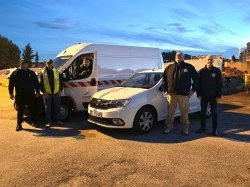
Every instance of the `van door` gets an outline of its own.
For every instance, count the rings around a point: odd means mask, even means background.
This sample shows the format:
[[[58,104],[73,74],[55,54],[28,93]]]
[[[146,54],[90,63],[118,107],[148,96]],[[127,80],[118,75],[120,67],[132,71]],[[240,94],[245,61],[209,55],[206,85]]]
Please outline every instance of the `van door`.
[[[72,61],[72,62],[64,72],[65,72],[67,78],[64,82],[64,92],[65,96],[69,96],[72,100],[73,99],[76,106],[76,111],[79,111],[86,110],[89,102],[90,102],[92,95],[97,92],[98,81],[97,74],[97,63],[96,52],[89,52],[87,53],[81,53],[76,56],[75,57]]]

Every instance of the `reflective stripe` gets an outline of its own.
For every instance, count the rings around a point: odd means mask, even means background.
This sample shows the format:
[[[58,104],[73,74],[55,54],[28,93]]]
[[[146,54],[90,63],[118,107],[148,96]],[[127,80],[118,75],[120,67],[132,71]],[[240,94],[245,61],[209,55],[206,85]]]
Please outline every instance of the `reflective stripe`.
[[[51,90],[48,77],[46,69],[45,68],[42,72],[43,76],[43,80],[45,92],[50,93],[48,94],[52,94]],[[54,81],[54,92],[53,94],[55,94],[59,92],[59,71],[58,73],[57,69],[53,68],[52,71],[53,69]]]
[[[91,81],[80,82],[76,82],[77,81],[73,82],[64,82],[64,88],[80,87],[88,87],[92,86],[91,83]],[[121,81],[125,81],[123,80],[105,80],[103,81],[99,81],[97,82],[98,86],[102,86],[111,85],[117,86],[123,82]]]

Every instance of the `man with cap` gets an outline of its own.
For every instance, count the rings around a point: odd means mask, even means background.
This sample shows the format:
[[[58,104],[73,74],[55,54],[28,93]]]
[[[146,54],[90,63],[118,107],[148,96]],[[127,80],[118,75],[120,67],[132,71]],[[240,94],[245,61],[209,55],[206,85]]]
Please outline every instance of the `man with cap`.
[[[36,75],[33,71],[28,68],[28,64],[24,60],[20,60],[19,65],[21,66],[11,74],[9,80],[9,86],[8,86],[10,98],[15,100],[17,107],[17,124],[16,131],[20,131],[23,129],[22,126],[24,109],[26,104],[29,108],[31,120],[34,126],[38,127],[37,123],[36,114],[34,106],[35,98],[40,96],[39,95],[39,84],[38,79]],[[13,93],[15,87],[15,97]]]
[[[61,120],[60,113],[61,97],[61,93],[63,89],[63,85],[60,76],[59,71],[55,68],[53,66],[53,60],[50,59],[46,61],[46,66],[44,70],[42,72],[40,78],[41,91],[43,92],[43,95],[45,107],[46,127],[51,127],[52,123],[52,114],[53,112],[53,117],[56,124],[61,125],[63,125],[63,122]]]

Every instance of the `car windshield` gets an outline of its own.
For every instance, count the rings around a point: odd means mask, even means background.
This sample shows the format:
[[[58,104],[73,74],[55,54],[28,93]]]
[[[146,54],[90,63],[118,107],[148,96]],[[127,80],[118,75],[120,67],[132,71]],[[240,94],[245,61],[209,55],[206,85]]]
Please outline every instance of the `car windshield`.
[[[151,73],[139,73],[134,75],[130,78],[121,84],[122,87],[126,87],[143,88],[148,89],[152,87],[161,79],[162,75],[162,73],[158,72],[155,72]]]
[[[68,55],[66,56],[60,56],[53,59],[53,62],[54,66],[58,68],[66,62],[72,57],[72,55]]]

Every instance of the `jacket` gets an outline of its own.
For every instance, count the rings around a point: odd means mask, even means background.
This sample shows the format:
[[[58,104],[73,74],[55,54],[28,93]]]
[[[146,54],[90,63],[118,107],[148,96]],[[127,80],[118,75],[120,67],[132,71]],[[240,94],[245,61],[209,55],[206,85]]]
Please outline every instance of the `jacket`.
[[[55,87],[54,74],[53,70],[54,68],[51,70],[50,70],[46,67],[43,72],[46,71],[48,79],[51,92],[51,93],[48,94],[55,94],[57,93],[54,93]],[[44,94],[46,92],[44,82],[44,76],[43,78],[44,74],[42,73],[41,72],[40,79],[41,90]],[[63,84],[61,79],[61,75],[59,73],[59,91],[62,91],[63,89]]]
[[[175,63],[168,66],[165,70],[163,76],[163,82],[164,90],[166,90],[169,94],[173,94],[186,96],[190,94],[190,90],[196,91],[197,87],[197,73],[194,67],[190,64],[186,63],[183,61],[178,63],[176,61]]]
[[[9,84],[8,88],[9,90],[9,94],[12,95],[15,87],[15,91],[17,96],[30,95],[35,95],[35,93],[39,93],[39,84],[38,79],[35,73],[29,69],[25,70],[23,70],[19,68],[20,69],[15,70],[10,76],[9,80]]]
[[[209,69],[206,67],[202,68],[199,73],[198,76],[198,83],[197,96],[207,97],[211,98],[212,97],[216,97],[220,98],[221,97],[222,85],[222,75],[220,69],[217,68],[213,66]]]

